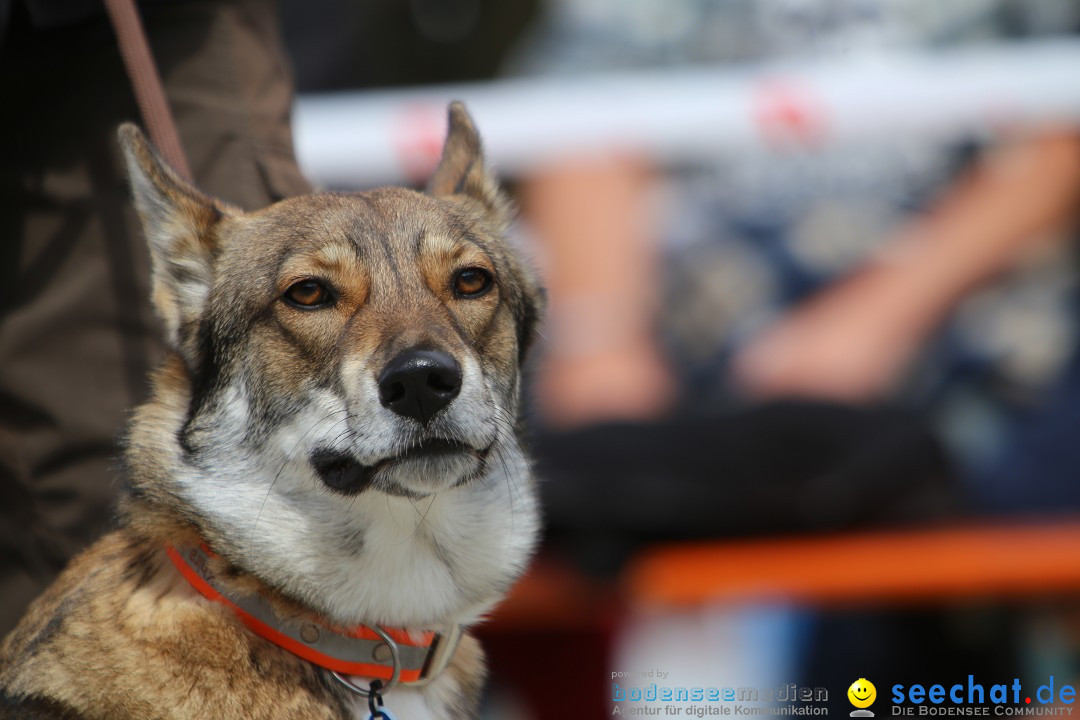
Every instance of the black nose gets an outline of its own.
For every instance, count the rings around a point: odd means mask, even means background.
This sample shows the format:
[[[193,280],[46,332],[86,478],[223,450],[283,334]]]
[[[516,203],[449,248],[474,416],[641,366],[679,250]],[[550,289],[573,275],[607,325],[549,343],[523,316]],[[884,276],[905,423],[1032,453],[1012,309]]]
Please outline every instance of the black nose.
[[[380,399],[383,406],[402,416],[412,418],[426,425],[435,414],[451,402],[459,393],[462,379],[460,366],[448,353],[436,350],[414,350],[404,351],[390,361],[378,379]]]

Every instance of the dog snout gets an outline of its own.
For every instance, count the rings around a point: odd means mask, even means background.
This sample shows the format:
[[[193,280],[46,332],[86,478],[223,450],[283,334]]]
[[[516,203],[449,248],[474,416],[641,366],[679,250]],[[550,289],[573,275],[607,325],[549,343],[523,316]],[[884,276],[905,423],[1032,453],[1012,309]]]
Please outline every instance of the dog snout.
[[[378,379],[380,401],[383,406],[402,416],[414,419],[425,425],[442,409],[460,393],[462,378],[461,365],[449,354],[440,350],[412,349],[400,353],[389,362]]]

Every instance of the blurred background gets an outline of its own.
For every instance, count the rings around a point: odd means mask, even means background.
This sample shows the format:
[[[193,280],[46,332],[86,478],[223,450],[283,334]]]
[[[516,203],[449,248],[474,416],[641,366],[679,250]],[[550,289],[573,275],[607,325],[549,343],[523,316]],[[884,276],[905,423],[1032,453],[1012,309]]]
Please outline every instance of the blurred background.
[[[295,118],[298,160],[310,179],[327,187],[353,189],[389,182],[422,183],[438,156],[446,100],[465,99],[522,214],[515,234],[545,275],[551,303],[533,376],[534,436],[548,523],[548,537],[533,571],[483,631],[492,659],[491,718],[610,717],[614,682],[645,687],[657,677],[612,679],[612,672],[670,672],[668,684],[773,687],[789,683],[829,689],[832,715],[847,713],[846,687],[862,676],[883,688],[902,683],[1077,674],[1075,527],[1080,501],[1080,371],[1075,230],[1080,199],[1080,5],[1052,0],[682,0],[412,0],[407,2],[283,3],[284,28],[300,94]]]

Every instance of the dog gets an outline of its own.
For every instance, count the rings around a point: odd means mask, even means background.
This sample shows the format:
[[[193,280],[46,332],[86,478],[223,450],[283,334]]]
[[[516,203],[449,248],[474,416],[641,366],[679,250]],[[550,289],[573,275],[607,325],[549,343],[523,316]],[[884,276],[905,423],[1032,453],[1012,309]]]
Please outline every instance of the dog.
[[[463,105],[450,105],[447,142],[426,193],[400,188],[296,197],[248,214],[202,194],[164,164],[134,125],[121,126],[119,137],[152,259],[152,301],[164,325],[169,350],[152,379],[152,398],[134,412],[123,457],[129,487],[120,504],[121,527],[78,556],[0,645],[0,717],[74,720],[172,718],[334,719],[384,717],[412,720],[474,717],[485,673],[482,651],[467,629],[490,611],[524,570],[536,542],[539,524],[535,485],[523,446],[520,416],[523,364],[541,313],[544,294],[533,271],[506,240],[510,206],[484,161],[479,136]]]

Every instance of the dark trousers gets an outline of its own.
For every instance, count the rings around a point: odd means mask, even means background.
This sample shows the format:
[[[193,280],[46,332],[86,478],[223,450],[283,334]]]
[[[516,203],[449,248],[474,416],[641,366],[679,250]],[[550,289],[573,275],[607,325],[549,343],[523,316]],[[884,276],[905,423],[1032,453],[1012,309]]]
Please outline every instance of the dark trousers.
[[[100,14],[50,27],[34,22],[21,2],[11,4],[6,33],[0,41],[0,326],[0,637],[75,553],[110,526],[113,501],[120,487],[119,442],[129,411],[147,395],[147,374],[161,356],[158,328],[148,301],[148,255],[128,195],[115,133],[118,123],[139,118],[111,28]],[[242,208],[255,209],[280,198],[310,191],[294,162],[289,120],[293,84],[279,43],[275,4],[260,0],[148,3],[141,11],[197,185],[205,191]]]

